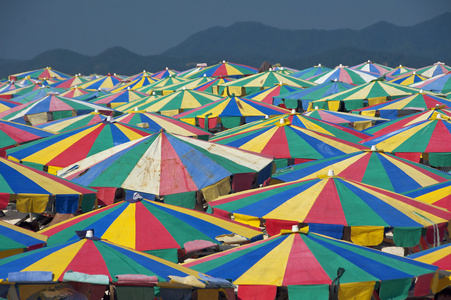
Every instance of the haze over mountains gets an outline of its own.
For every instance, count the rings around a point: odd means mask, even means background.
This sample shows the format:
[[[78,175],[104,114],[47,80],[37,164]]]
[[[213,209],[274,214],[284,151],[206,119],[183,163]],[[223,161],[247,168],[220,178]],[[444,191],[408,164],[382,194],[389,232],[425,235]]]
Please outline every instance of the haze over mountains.
[[[239,22],[227,27],[213,27],[194,34],[178,45],[158,55],[144,56],[133,53],[121,47],[110,48],[96,56],[82,55],[69,50],[58,49],[47,51],[29,60],[21,61],[13,61],[0,58],[0,78],[15,73],[50,66],[55,69],[72,75],[76,73],[89,74],[96,73],[100,74],[115,73],[126,75],[136,74],[144,69],[154,73],[166,67],[182,71],[194,67],[197,62],[205,62],[211,65],[223,60],[245,64],[258,68],[264,60],[265,61],[299,69],[307,68],[320,63],[332,68],[339,64],[352,66],[368,60],[394,67],[400,64],[410,67],[421,67],[440,61],[450,64],[451,60],[451,13],[445,13],[433,19],[413,26],[403,27],[384,22],[378,23],[360,30],[341,29],[337,30],[290,30],[280,29],[254,22]]]

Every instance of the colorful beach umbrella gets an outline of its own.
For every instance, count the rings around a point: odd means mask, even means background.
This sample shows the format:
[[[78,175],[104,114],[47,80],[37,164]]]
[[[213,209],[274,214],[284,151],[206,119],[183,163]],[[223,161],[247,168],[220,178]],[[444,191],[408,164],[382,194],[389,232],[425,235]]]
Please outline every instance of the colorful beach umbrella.
[[[191,90],[198,86],[213,80],[213,78],[204,76],[198,78],[190,79],[186,81],[162,87],[157,88],[153,89],[156,94],[167,95],[176,91],[183,90],[181,89],[186,89]]]
[[[275,299],[278,287],[284,286],[287,290],[289,299],[372,299],[374,290],[379,286],[377,298],[384,299],[405,299],[417,276],[424,280],[417,280],[429,284],[437,267],[382,252],[372,249],[355,245],[323,236],[301,229],[301,231],[282,234],[271,238],[218,253],[182,265],[191,269],[208,274],[212,276],[220,275],[238,285],[238,298],[243,299],[254,297],[261,299]]]
[[[162,96],[159,96],[154,93],[151,94],[153,95],[145,97],[140,100],[136,100],[116,107],[116,110],[124,112],[134,111],[135,110],[140,106],[142,105],[146,105],[161,97]]]
[[[334,80],[326,82],[294,92],[276,96],[274,98],[274,103],[284,103],[287,108],[294,109],[302,108],[302,110],[307,110],[310,102],[347,90],[354,87],[354,85]]]
[[[100,89],[98,89],[94,91],[90,91],[89,93],[76,97],[75,99],[79,100],[88,101],[93,99],[98,98],[105,95],[109,95],[111,94],[109,91]]]
[[[151,76],[154,74],[148,71],[144,70],[142,72],[138,73],[127,78],[127,80],[133,81],[134,80],[138,78],[141,78]]]
[[[422,89],[436,93],[446,94],[450,92],[451,92],[451,71],[449,72],[444,74],[438,75],[424,81],[412,84],[411,86],[413,87]]]
[[[7,91],[4,91],[0,93],[0,98],[3,99],[11,99],[15,97],[19,97],[20,96],[28,93],[39,88],[44,87],[38,83],[36,84],[25,86]],[[45,87],[48,88],[50,87]]]
[[[398,193],[403,193],[440,183],[448,182],[451,178],[450,174],[416,163],[379,151],[367,151],[366,150],[340,156],[323,159],[296,165],[283,169],[279,169],[272,177],[275,182],[286,182],[304,179],[313,179],[322,174],[327,174],[328,170],[333,169],[335,175],[367,184]]]
[[[224,128],[232,128],[242,124],[251,122],[256,120],[263,119],[267,116],[281,115],[289,112],[285,109],[261,102],[245,98],[237,97],[233,95],[233,96],[220,99],[175,116],[175,118],[193,125],[198,125],[203,128],[208,129],[213,129],[220,122]],[[205,128],[207,123],[208,127]]]
[[[378,75],[382,75],[390,71],[392,71],[392,68],[387,66],[382,65],[371,61],[372,60],[369,60],[365,62],[351,67],[351,69],[362,71]]]
[[[79,87],[84,89],[93,91],[99,89],[109,89],[120,83],[123,79],[119,77],[114,74],[115,75],[109,74],[108,75],[97,78],[89,81],[81,85],[79,85]]]
[[[273,105],[278,106],[282,103],[282,101],[278,101],[273,98],[277,96],[282,96],[291,93],[297,92],[302,90],[302,89],[279,83],[271,87],[252,94],[246,96],[247,99],[255,100],[258,101]]]
[[[109,90],[109,92],[114,93],[129,89],[132,90],[136,90],[144,87],[154,83],[158,81],[158,79],[153,78],[149,76],[142,77],[140,76],[128,82],[126,82],[115,87]]]
[[[50,95],[58,95],[63,92],[67,89],[48,87],[50,86],[35,86],[33,87],[28,87],[23,90],[23,91],[27,90],[27,92],[23,93],[19,90],[15,95],[14,93],[13,101],[23,104],[35,101],[43,98]]]
[[[310,78],[308,80],[316,84],[320,84],[325,82],[334,81],[334,80],[344,82],[350,84],[356,85],[360,85],[371,81],[377,79],[378,75],[373,75],[369,73],[349,68],[340,64],[339,66],[332,70],[318,75]]]
[[[88,114],[77,116],[61,119],[49,122],[43,124],[35,125],[35,127],[47,130],[54,133],[59,133],[71,130],[80,128],[84,126],[93,125],[105,121],[107,117],[97,112],[93,112]]]
[[[189,69],[181,72],[176,75],[179,77],[183,77],[190,78],[190,74],[191,75],[206,68],[207,66],[207,64],[205,63],[199,63],[201,64],[196,64],[198,65],[194,68]]]
[[[389,81],[390,82],[391,82],[402,85],[411,85],[415,83],[421,82],[428,79],[428,77],[422,76],[413,71],[412,73],[401,75]]]
[[[451,211],[451,180],[446,181],[438,183],[428,186],[421,188],[411,190],[404,193],[403,194],[410,197],[438,206],[445,208]]]
[[[188,81],[188,79],[179,77],[176,77],[176,75],[171,75],[155,82],[142,87],[135,90],[137,91],[151,95],[155,95],[154,90],[157,89],[162,88],[176,84],[186,82]]]
[[[248,226],[244,226],[240,223],[230,221],[202,212],[168,204],[147,200],[133,200],[127,201],[122,201],[43,229],[39,233],[49,238],[47,245],[50,246],[65,242],[78,240],[77,231],[92,229],[97,237],[119,245],[158,256],[177,263],[185,254],[210,247],[223,244],[221,237],[229,236],[242,243],[259,240],[263,238],[261,230]]]
[[[392,70],[384,74],[387,80],[389,80],[394,79],[394,78],[406,73],[412,72],[416,69],[412,68],[409,68],[402,65],[399,65]]]
[[[88,101],[95,104],[113,108],[115,108],[119,106],[133,101],[142,99],[149,96],[147,94],[129,89],[124,90],[120,91],[107,95],[96,98]]]
[[[13,225],[3,221],[0,221],[0,237],[2,241],[0,245],[0,259],[6,257],[31,250],[43,247],[46,243],[47,239],[47,236]]]
[[[179,201],[194,205],[196,192],[202,189],[205,199],[209,199],[211,193],[221,190],[220,194],[230,192],[230,175],[241,173],[252,173],[252,178],[262,170],[266,168],[270,170],[272,165],[272,158],[262,155],[247,153],[240,150],[192,138],[172,135],[163,131],[157,134],[115,147],[91,157],[77,162],[73,165],[69,166],[58,173],[61,177],[93,187],[114,187],[159,196],[165,196],[174,194],[187,193],[181,197]],[[271,175],[266,173],[261,176],[265,180]]]
[[[213,87],[217,86],[217,85],[229,82],[233,80],[234,79],[219,77],[217,77],[217,78],[193,88],[193,90],[198,91],[212,93],[213,95]],[[0,96],[1,98],[1,94]]]
[[[88,80],[81,76],[77,75],[73,76],[75,77],[71,77],[61,81],[51,84],[52,87],[59,88],[64,88],[66,89],[78,86],[88,81]]]
[[[219,209],[232,213],[236,221],[251,224],[260,219],[266,220],[268,233],[279,233],[276,229],[280,229],[284,222],[289,221],[294,225],[300,223],[309,225],[311,230],[326,235],[342,239],[345,227],[350,227],[350,240],[359,245],[374,246],[381,244],[385,235],[384,230],[393,230],[393,238],[395,245],[403,247],[413,247],[419,243],[422,229],[433,225],[446,224],[451,216],[448,210],[377,187],[341,177],[335,176],[332,170],[313,179],[301,180],[272,185],[254,190],[245,191],[221,197],[209,203],[214,209]]]
[[[260,73],[226,83],[218,85],[216,89],[214,87],[213,92],[216,94],[225,96],[229,94],[234,94],[238,96],[243,96],[251,94],[267,88],[273,87],[274,85],[282,83],[293,87],[300,88],[305,88],[310,87],[316,85],[308,81],[279,73],[271,70]]]
[[[417,89],[408,87],[393,83],[387,82],[383,80],[375,80],[360,85],[342,92],[337,93],[312,102],[309,106],[309,109],[316,107],[323,109],[327,109],[337,111],[341,108],[342,104],[347,111],[361,108],[368,105],[373,105],[413,94],[420,91]]]
[[[21,104],[13,101],[11,101],[5,99],[1,99],[0,97],[0,112],[2,112],[10,109],[19,105]]]
[[[323,66],[320,64],[317,65],[300,71],[299,71],[292,74],[290,75],[294,77],[308,80],[310,78],[315,76],[326,72],[331,70],[330,68]]]
[[[200,128],[183,122],[171,117],[159,114],[142,111],[131,111],[127,114],[125,114],[116,118],[116,121],[126,124],[137,126],[148,129],[153,131],[158,132],[162,129],[170,133],[175,134],[186,136],[196,137],[207,140],[213,134]]]
[[[273,156],[276,160],[278,167],[287,166],[292,159],[296,163],[336,156],[359,151],[365,148],[362,145],[350,142],[325,134],[306,129],[290,124],[288,120],[284,119],[280,119],[280,123],[274,125],[261,128],[223,138],[211,139],[216,143],[230,146],[249,151]]]
[[[77,87],[71,87],[66,91],[59,94],[59,96],[70,98],[76,98],[90,93],[91,92]]]
[[[35,101],[17,106],[7,111],[0,113],[0,118],[4,120],[33,125],[45,123],[49,121],[80,115],[87,114],[91,112],[97,111],[107,115],[114,115],[114,110],[103,106],[74,99],[67,98],[55,95],[49,95],[45,97]]]
[[[94,154],[123,143],[149,135],[153,132],[130,125],[113,122],[105,121],[104,122],[87,126],[69,131],[7,150],[8,158],[42,169],[45,166],[49,173],[56,174],[57,170],[67,166]]]
[[[171,76],[177,75],[179,72],[180,71],[172,70],[167,67],[163,70],[159,71],[152,74],[152,77],[159,80]]]
[[[58,79],[63,80],[70,78],[71,76],[55,70],[50,67],[46,67],[41,69],[30,71],[19,73],[12,75],[9,76],[9,80],[19,80],[27,77],[30,78],[35,79],[54,78]]]
[[[446,64],[441,62],[437,62],[432,65],[421,68],[416,70],[417,74],[418,74],[431,78],[438,75],[443,74],[445,74],[451,71],[451,67],[446,65]]]
[[[207,93],[188,90],[181,90],[165,96],[159,97],[152,101],[148,102],[148,100],[142,101],[148,103],[132,102],[127,105],[117,107],[117,110],[122,111],[127,111],[136,107],[140,110],[144,110],[147,112],[157,112],[169,116],[173,116],[184,111],[194,109],[206,104],[214,102],[216,100],[220,99],[220,97]]]
[[[359,130],[363,130],[373,126],[373,125],[381,123],[388,121],[388,119],[363,115],[325,110],[321,110],[317,109],[304,113],[304,115],[317,119],[325,121],[339,125],[347,126]]]
[[[203,69],[195,73],[190,75],[189,78],[193,78],[200,77],[204,76],[204,74],[208,77],[224,77],[239,78],[254,74],[256,74],[258,70],[255,68],[245,65],[234,63],[224,61],[214,65],[210,66]]]
[[[94,203],[97,191],[90,189],[68,181],[7,159],[0,158],[0,176],[1,180],[0,187],[0,209],[5,209],[10,201],[16,201],[16,209],[21,212],[28,213],[28,212],[41,213],[45,211],[48,204],[49,200],[54,199],[54,204],[58,213],[75,213],[77,210],[82,200],[91,203],[91,208]]]

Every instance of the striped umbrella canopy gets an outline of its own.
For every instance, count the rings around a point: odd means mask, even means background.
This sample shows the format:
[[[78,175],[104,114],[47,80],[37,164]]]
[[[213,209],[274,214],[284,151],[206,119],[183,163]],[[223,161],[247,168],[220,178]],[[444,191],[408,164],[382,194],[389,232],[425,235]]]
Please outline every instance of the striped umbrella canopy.
[[[144,77],[140,76],[128,82],[126,82],[115,87],[110,90],[109,91],[109,92],[114,93],[129,89],[132,90],[136,90],[144,87],[159,81],[159,80],[154,78],[150,76],[146,76]]]
[[[420,93],[416,93],[409,96],[404,97],[378,104],[377,104],[359,109],[353,110],[353,112],[358,112],[363,115],[372,116],[377,116],[375,115],[391,117],[391,119],[395,119],[400,113],[400,111],[423,111],[432,109],[440,107],[441,108],[445,107],[447,108],[451,108],[451,101],[443,97],[432,95],[434,94],[427,94],[420,91]]]
[[[172,116],[187,110],[190,110],[213,102],[216,100],[220,99],[220,97],[207,93],[190,90],[180,90],[180,91],[172,93],[168,95],[160,97],[154,100],[149,102],[146,100],[142,104],[138,101],[129,103],[127,106],[121,106],[117,107],[117,110],[124,111],[138,107],[139,110],[144,110],[147,112],[157,112],[165,115]]]
[[[213,91],[215,94],[222,95],[227,95],[233,93],[238,96],[243,96],[248,95],[273,86],[280,83],[292,86],[298,88],[305,88],[310,87],[316,85],[308,81],[279,73],[271,70],[252,75],[236,80],[226,83],[218,85],[216,89],[214,87]]]
[[[317,109],[307,112],[305,112],[304,115],[317,119],[325,121],[339,125],[347,126],[359,130],[363,130],[377,124],[389,121],[389,119],[386,119],[377,117],[348,113]]]
[[[320,108],[332,110],[336,111],[340,109],[340,104],[343,104],[345,109],[348,110],[358,109],[368,105],[372,105],[410,95],[419,92],[419,90],[414,88],[408,87],[401,85],[380,80],[374,80],[339,93],[311,102],[309,109],[317,106]]]
[[[76,98],[90,93],[90,91],[85,90],[75,86],[70,88],[69,88],[64,92],[60,93],[59,96],[70,98]]]
[[[443,74],[435,76],[434,77],[429,79],[422,82],[412,84],[411,86],[417,88],[419,88],[437,93],[447,94],[447,93],[451,92],[451,70],[450,72]]]
[[[31,86],[23,89],[24,90],[19,91],[13,95],[13,101],[24,104],[38,100],[49,95],[58,95],[63,92],[67,89],[48,87],[50,86]],[[22,91],[24,92],[26,93],[22,93]]]
[[[361,145],[344,140],[325,134],[306,129],[290,124],[287,119],[281,119],[283,124],[279,123],[274,125],[252,130],[247,132],[237,134],[227,137],[211,140],[216,143],[230,146],[249,151],[274,156],[279,166],[285,166],[289,163],[291,158],[296,163],[341,155],[359,151],[366,148]]]
[[[243,173],[257,173],[272,165],[272,158],[255,154],[197,139],[174,135],[161,131],[160,133],[118,146],[81,161],[60,171],[58,176],[93,187],[120,187],[124,189],[160,196],[199,191],[207,187],[225,183],[226,194],[230,191],[229,178],[232,174]],[[189,194],[194,200],[194,193]],[[205,199],[209,195],[204,192]]]
[[[220,275],[238,285],[238,298],[245,299],[251,295],[257,299],[274,299],[276,295],[276,286],[283,286],[287,288],[289,299],[371,299],[376,286],[380,286],[378,298],[383,299],[405,299],[416,277],[426,277],[423,282],[430,281],[437,267],[379,251],[330,238],[301,229],[300,231],[278,235],[265,240],[235,248],[182,264],[196,271],[204,272],[212,276]]]
[[[437,167],[442,167],[451,166],[451,144],[448,142],[451,137],[451,117],[437,113],[431,116],[428,120],[416,123],[410,126],[405,127],[390,133],[365,140],[362,144],[369,145],[374,145],[379,149],[389,152],[394,153],[399,156],[418,162],[421,156],[424,161],[429,161],[430,165]]]
[[[113,115],[114,110],[103,106],[74,99],[72,99],[55,95],[50,95],[35,101],[17,106],[7,111],[0,113],[0,119],[22,123],[24,124],[31,123],[32,125],[45,123],[49,121],[56,120],[73,116],[87,114],[96,110],[107,115]]]
[[[328,170],[332,169],[337,176],[357,181],[383,189],[398,193],[403,193],[440,183],[448,182],[451,178],[451,174],[434,169],[427,166],[409,161],[381,151],[367,151],[365,150],[353,153],[300,164],[283,169],[278,170],[272,177],[276,182],[286,182],[298,180],[313,179],[322,174],[327,174]]]
[[[132,81],[138,78],[141,78],[151,76],[154,74],[148,71],[144,70],[142,72],[138,73],[127,78],[128,80]]]
[[[354,85],[343,82],[338,81],[329,81],[291,93],[280,95],[274,97],[274,102],[277,103],[283,102],[287,108],[291,108],[296,109],[300,107],[304,110],[307,110],[311,101],[318,100],[325,97],[347,90],[354,87]]]
[[[183,89],[187,89],[191,90],[198,86],[209,82],[213,80],[213,78],[204,76],[198,78],[190,79],[186,81],[162,87],[156,88],[154,90],[155,93],[163,96]]]
[[[34,79],[55,78],[60,80],[64,80],[69,78],[72,76],[63,73],[59,71],[55,70],[50,67],[46,67],[41,69],[29,71],[24,72],[15,74],[9,76],[9,80],[17,80],[22,79],[27,77],[30,78]]]
[[[204,76],[204,74],[209,77],[224,77],[239,78],[254,74],[256,74],[258,70],[255,68],[245,65],[234,63],[224,61],[214,65],[210,66],[190,75],[189,78],[193,78],[200,77]]]
[[[129,89],[124,90],[120,91],[107,95],[96,98],[88,101],[95,104],[113,108],[115,108],[119,106],[136,100],[140,100],[148,96],[147,94]]]
[[[326,72],[331,70],[330,68],[323,66],[320,64],[317,65],[300,71],[299,71],[292,74],[290,75],[294,77],[308,80],[310,78],[315,76]]]
[[[7,150],[8,158],[39,168],[45,167],[52,174],[56,174],[57,170],[72,164],[80,160],[117,145],[149,135],[153,132],[130,125],[114,122],[104,121],[104,122],[87,126],[69,131],[33,142],[11,149]]]
[[[75,213],[81,200],[94,203],[97,191],[79,185],[49,174],[4,158],[0,158],[0,209],[5,209],[10,201],[16,201],[16,209],[21,212],[27,213],[28,212],[41,213],[45,211],[50,198],[55,199],[55,203],[56,211],[60,213]]]
[[[402,85],[411,85],[415,83],[421,82],[428,79],[429,78],[418,74],[414,71],[412,73],[401,75],[389,81],[390,82],[391,82]]]
[[[428,186],[421,188],[411,190],[404,193],[403,194],[409,197],[411,197],[422,201],[428,203],[445,208],[451,211],[451,180],[446,181],[438,183]]]
[[[109,95],[111,94],[110,92],[105,90],[98,89],[94,91],[90,91],[87,94],[76,97],[75,99],[79,100],[88,101],[93,99],[98,98],[105,95]]]
[[[14,81],[10,81],[0,84],[0,93],[6,92],[17,89],[24,87],[25,86],[21,85],[18,84]]]
[[[399,65],[392,70],[384,74],[388,81],[389,80],[394,79],[394,78],[406,73],[412,72],[416,69],[412,68],[409,68],[402,65]]]
[[[162,129],[170,133],[179,135],[195,137],[207,140],[213,134],[200,128],[183,122],[171,117],[159,114],[142,111],[131,111],[128,113],[123,115],[116,118],[116,121],[123,123],[141,127],[146,128],[153,131],[158,132]]]
[[[99,89],[109,89],[120,83],[123,79],[115,75],[108,74],[108,75],[97,78],[89,81],[79,86],[79,87],[84,89],[93,91]]]
[[[438,75],[447,73],[451,71],[451,67],[446,65],[446,64],[441,62],[437,62],[432,65],[421,68],[416,70],[417,74],[418,74],[431,78]]]
[[[0,97],[0,112],[2,112],[10,109],[19,105],[21,104],[14,101],[10,101],[5,99],[1,99]]]
[[[302,89],[279,83],[271,87],[246,96],[247,99],[250,99],[262,102],[273,105],[278,106],[283,102],[277,98],[276,99],[273,97],[279,96],[279,97],[287,94],[297,92],[302,90]]]
[[[159,96],[154,93],[152,93],[153,95],[145,97],[140,100],[136,100],[116,107],[116,110],[124,112],[130,112],[130,111],[138,109],[139,106],[141,105],[145,105],[152,102],[157,99],[161,97],[162,96]]]
[[[34,90],[41,88],[41,87],[44,88],[40,83],[35,83],[35,84],[23,86],[18,88],[7,91],[4,91],[0,92],[0,98],[5,99],[9,99],[21,96],[22,95],[26,94]],[[44,87],[49,89],[51,88],[49,87]]]
[[[290,75],[294,73],[300,71],[298,70],[293,69],[286,67],[281,66],[279,67],[272,67],[272,70],[279,73],[286,75]]]
[[[95,238],[86,237],[77,241],[67,242],[8,257],[0,260],[0,281],[4,283],[15,282],[10,277],[17,275],[21,278],[26,277],[26,273],[22,276],[11,273],[37,271],[44,275],[50,273],[52,279],[47,283],[67,281],[78,281],[96,284],[118,283],[120,275],[130,274],[155,276],[156,286],[166,286],[172,276],[183,277],[195,277],[198,287],[205,287],[206,283],[201,281],[200,273],[161,258]],[[184,285],[190,289],[191,286]]]
[[[310,78],[308,80],[316,84],[320,84],[326,82],[335,80],[347,83],[349,84],[360,85],[371,81],[377,79],[378,75],[374,75],[369,73],[349,68],[340,64],[339,66],[332,70],[318,75]]]
[[[45,78],[41,80],[41,84],[45,86],[49,86],[56,83],[60,82],[61,81],[53,78],[51,79]]]
[[[199,65],[194,68],[188,69],[189,70],[182,71],[176,75],[179,77],[190,78],[190,74],[191,75],[206,68],[207,66],[207,64],[205,64],[201,66],[198,64]]]
[[[346,127],[316,119],[297,113],[292,113],[256,121],[223,131],[215,134],[210,140],[214,141],[218,139],[227,138],[239,134],[263,128],[269,126],[273,126],[279,124],[281,118],[286,119],[289,124],[302,128],[325,134],[356,143],[371,136],[371,135]]]
[[[166,67],[165,69],[154,73],[153,75],[152,73],[152,77],[159,80],[163,79],[167,77],[176,75],[180,72],[179,71],[173,70]]]
[[[71,130],[80,128],[85,126],[92,125],[105,121],[108,117],[96,112],[90,112],[92,113],[61,119],[42,124],[35,125],[35,127],[47,130],[54,133],[59,133]]]
[[[78,75],[73,76],[75,77],[71,77],[64,80],[59,81],[50,85],[53,87],[56,88],[64,88],[66,89],[78,86],[88,81],[88,79]]]
[[[217,85],[229,82],[233,80],[233,79],[230,78],[218,77],[217,78],[193,88],[193,90],[198,91],[204,92],[213,93],[213,87],[217,86]],[[0,96],[1,98],[1,94]]]
[[[208,129],[212,129],[220,122],[224,128],[232,128],[242,124],[265,118],[265,116],[270,116],[286,114],[288,111],[282,108],[261,102],[239,97],[232,96],[230,97],[226,97],[193,109],[175,116],[176,118],[193,125],[199,124],[200,127],[205,128],[207,122]]]
[[[45,245],[48,237],[44,235],[13,225],[3,221],[0,221],[0,237],[2,241],[0,245],[0,259],[17,254],[38,248],[39,248]]]
[[[208,203],[214,209],[218,209],[232,213],[236,221],[247,223],[261,219],[266,219],[268,233],[279,233],[275,229],[280,227],[284,221],[289,221],[293,224],[310,224],[310,230],[342,239],[344,227],[351,227],[350,238],[354,243],[369,246],[379,245],[383,240],[385,234],[384,229],[394,229],[393,236],[394,241],[397,246],[412,247],[419,243],[422,229],[433,225],[446,224],[451,216],[451,212],[443,208],[436,206],[383,189],[356,181],[335,176],[333,171],[313,179],[293,181],[223,196]]]
[[[97,237],[113,243],[161,257],[177,263],[180,255],[210,247],[223,244],[221,237],[227,235],[240,237],[242,243],[263,239],[262,230],[220,218],[207,213],[168,204],[143,199],[141,200],[127,200],[84,214],[43,229],[39,233],[49,238],[47,245],[51,246],[64,242],[79,240],[76,231],[92,229]]]
[[[178,83],[182,83],[187,81],[189,80],[185,78],[177,77],[176,75],[173,75],[166,77],[155,82],[142,87],[135,90],[137,91],[151,95],[151,94],[154,95],[154,90],[160,88],[173,85]]]
[[[386,66],[373,62],[369,60],[365,62],[351,67],[351,69],[362,71],[378,75],[382,75],[388,72],[394,70],[390,67]]]

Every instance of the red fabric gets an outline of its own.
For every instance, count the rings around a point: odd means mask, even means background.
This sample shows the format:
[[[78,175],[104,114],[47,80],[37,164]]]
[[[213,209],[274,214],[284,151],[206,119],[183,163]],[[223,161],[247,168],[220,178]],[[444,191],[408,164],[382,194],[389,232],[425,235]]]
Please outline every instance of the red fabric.
[[[418,163],[420,162],[421,154],[420,152],[398,152],[393,154],[399,157],[413,162]]]
[[[255,173],[239,173],[241,174],[237,174],[233,175],[232,184],[232,188],[234,192],[238,192],[246,190],[251,189]]]
[[[314,159],[308,159],[298,158],[294,158],[294,164],[299,164],[307,162],[314,161]]]
[[[299,223],[295,221],[278,220],[272,219],[266,219],[266,229],[269,236],[273,236],[279,234],[282,229],[286,229],[290,230],[292,229],[292,225],[298,225]]]
[[[416,282],[414,290],[414,297],[425,296],[429,294],[431,281],[433,279],[434,273],[430,273],[432,274],[426,274],[419,276]]]
[[[238,292],[237,299],[240,300],[274,300],[276,295],[277,290],[277,286],[257,285],[240,285],[238,288]]]
[[[229,212],[218,208],[213,208],[213,215],[214,215],[221,218],[225,219],[230,220],[229,216]]]
[[[450,136],[449,129],[445,126],[444,122],[449,123],[448,121],[437,121],[437,123],[429,139],[425,152],[449,152],[450,150],[449,144],[449,140],[443,137]]]
[[[212,129],[212,128],[216,127],[218,120],[218,118],[216,117],[212,118],[208,118],[208,129]],[[205,127],[205,119],[203,118],[198,118],[199,124],[199,126],[203,129],[208,130]]]
[[[367,169],[368,163],[372,156],[372,153],[368,152],[360,156],[359,154],[360,158],[352,164],[348,165],[348,167],[344,169],[336,175],[341,176],[348,179],[352,179],[357,181],[362,182],[364,176]]]
[[[434,231],[436,231],[433,226],[429,226],[428,228],[427,226],[426,236],[426,240],[429,244],[433,244],[434,242],[434,237],[435,237],[437,233]],[[447,224],[445,223],[441,223],[443,224],[438,224],[439,238],[440,243],[443,239],[445,230]]]
[[[291,156],[286,134],[285,129],[286,125],[281,127],[277,128],[273,135],[261,151],[261,153],[271,155],[275,157],[276,158],[290,158]]]
[[[98,190],[97,199],[98,197],[98,204],[103,206],[106,205],[110,205],[114,203],[116,188],[108,187],[91,187],[94,189]]]
[[[9,198],[10,194],[8,193],[0,193],[0,210],[6,209],[9,202]]]
[[[214,243],[209,241],[201,240],[193,240],[185,243],[184,244],[184,248],[187,254],[188,253],[196,251],[201,250],[212,247],[216,247],[218,245]]]

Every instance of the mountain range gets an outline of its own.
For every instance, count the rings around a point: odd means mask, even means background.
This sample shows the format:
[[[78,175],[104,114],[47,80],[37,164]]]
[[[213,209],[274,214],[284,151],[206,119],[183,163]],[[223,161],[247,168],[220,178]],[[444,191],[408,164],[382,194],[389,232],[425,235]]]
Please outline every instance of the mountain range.
[[[303,69],[320,63],[331,68],[339,64],[352,66],[369,60],[392,67],[401,64],[410,67],[417,68],[432,64],[438,61],[451,61],[451,39],[448,35],[451,31],[451,13],[445,13],[435,18],[412,26],[398,26],[383,21],[360,30],[341,29],[335,30],[294,30],[280,29],[255,22],[239,22],[227,27],[213,27],[192,35],[178,45],[158,55],[142,56],[121,47],[110,48],[96,56],[86,56],[69,50],[57,49],[44,52],[29,60],[13,60],[0,59],[0,77],[6,77],[11,74],[50,66],[55,69],[68,74],[99,74],[116,73],[126,75],[136,74],[144,69],[154,73],[166,67],[182,71],[194,67],[199,61],[212,65],[224,60],[248,65],[258,68],[264,61],[298,69]]]

